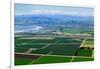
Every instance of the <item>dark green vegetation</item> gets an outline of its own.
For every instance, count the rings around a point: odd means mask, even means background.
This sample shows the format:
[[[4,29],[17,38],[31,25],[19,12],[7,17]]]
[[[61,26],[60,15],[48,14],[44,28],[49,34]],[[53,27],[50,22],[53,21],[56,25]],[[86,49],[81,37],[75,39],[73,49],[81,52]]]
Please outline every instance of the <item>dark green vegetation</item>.
[[[77,50],[79,47],[82,41],[81,39],[66,38],[62,37],[58,37],[53,39],[47,39],[49,40],[45,39],[26,39],[28,40],[20,38],[16,38],[15,42],[16,42],[15,52],[23,52],[23,53],[27,51],[31,48],[32,48],[36,49],[34,51],[33,49],[31,53],[38,54],[48,54],[49,53],[55,55],[66,55],[70,56],[74,55]]]
[[[93,54],[93,48],[87,48],[87,46],[95,44],[93,43],[93,39],[87,39],[85,43],[84,43],[82,47],[80,47],[84,39],[78,38],[62,37],[54,37],[50,38],[46,36],[47,37],[42,37],[42,38],[38,36],[31,37],[27,36],[29,37],[16,37],[15,40],[15,53],[21,54],[20,53],[28,54],[32,54],[34,56],[39,55],[40,57],[35,59],[29,58],[25,58],[25,56],[20,58],[19,57],[15,57],[15,65],[22,65],[37,64],[53,63],[57,63],[72,62],[88,61],[93,61],[93,56],[92,58]],[[75,56],[74,58],[72,57]]]
[[[74,55],[76,50],[78,49],[79,45],[79,44],[74,45],[74,46],[70,44],[69,45],[65,44],[55,44],[51,45],[47,45],[49,46],[43,49],[33,50],[32,53],[44,54],[48,54],[51,50],[53,52],[50,54],[57,55],[70,55],[68,56],[73,55]]]
[[[92,49],[84,48],[83,49],[79,49],[77,53],[78,56],[84,56],[91,57],[92,55]]]
[[[55,63],[60,63],[71,62],[75,62],[88,61],[93,61],[94,59],[93,58],[83,57],[73,57],[75,58],[71,57],[69,57],[65,56],[67,57],[61,56],[42,56],[36,59],[24,58],[25,57],[21,58],[16,58],[15,61],[15,65],[24,65],[37,64],[42,64]],[[72,61],[72,59],[73,59],[73,60]]]
[[[25,47],[21,48],[23,47],[16,47],[15,50],[15,52],[19,53],[23,53],[29,50]]]
[[[33,59],[28,58],[30,59],[26,58],[22,57],[24,58],[16,58],[15,61],[15,65],[26,65],[31,64],[29,63],[33,61]]]
[[[41,57],[32,63],[35,64],[39,64],[52,63],[58,63],[71,62],[69,61],[73,58],[69,57],[63,57],[51,56],[43,56]]]
[[[88,61],[93,61],[95,59],[93,58],[84,58],[80,57],[82,58],[78,57],[75,57],[72,62],[77,62]]]
[[[36,48],[37,49],[42,47],[46,45],[47,44],[28,44],[30,45],[26,44],[25,45],[17,46],[16,47],[15,51],[18,52],[23,52],[27,51],[31,48]]]

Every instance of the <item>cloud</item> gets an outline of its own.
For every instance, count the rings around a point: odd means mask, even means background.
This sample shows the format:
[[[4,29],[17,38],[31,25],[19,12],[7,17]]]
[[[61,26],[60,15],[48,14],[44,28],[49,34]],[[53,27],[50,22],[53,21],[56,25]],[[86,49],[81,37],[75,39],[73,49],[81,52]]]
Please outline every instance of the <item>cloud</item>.
[[[32,14],[66,14],[73,15],[77,15],[79,13],[77,12],[70,11],[58,10],[32,10]]]
[[[64,11],[58,10],[32,10],[32,13],[35,14],[60,14],[64,13]]]
[[[32,14],[59,14],[70,15],[74,15],[87,16],[93,16],[93,14],[91,13],[87,13],[75,11],[71,11],[67,10],[68,11],[62,10],[32,10]]]
[[[73,15],[78,16],[76,15],[85,16],[94,16],[94,14],[92,12],[88,13],[87,12],[74,10],[75,11],[67,10],[45,10],[47,9],[43,10],[39,9],[41,10],[32,10],[29,12],[21,13],[15,14],[18,15],[26,15],[39,14],[56,14],[69,15]]]

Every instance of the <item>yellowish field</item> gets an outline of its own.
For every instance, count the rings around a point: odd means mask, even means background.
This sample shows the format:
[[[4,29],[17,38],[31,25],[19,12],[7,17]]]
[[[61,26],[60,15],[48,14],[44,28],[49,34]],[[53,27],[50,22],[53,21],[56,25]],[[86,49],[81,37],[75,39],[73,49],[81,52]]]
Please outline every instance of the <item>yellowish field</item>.
[[[88,48],[86,47],[90,48],[94,48],[94,40],[92,39],[88,39],[84,40],[84,42],[82,46],[80,47],[85,47]]]

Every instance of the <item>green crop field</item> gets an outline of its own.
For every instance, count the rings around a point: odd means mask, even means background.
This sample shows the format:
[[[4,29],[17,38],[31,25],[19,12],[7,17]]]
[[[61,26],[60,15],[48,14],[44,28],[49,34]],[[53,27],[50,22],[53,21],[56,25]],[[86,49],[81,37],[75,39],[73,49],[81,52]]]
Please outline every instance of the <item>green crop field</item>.
[[[62,37],[63,41],[62,39],[61,41],[61,37],[58,41],[60,42],[58,43],[59,42],[51,44],[50,43],[46,45],[48,47],[41,49],[41,48],[37,50],[34,50],[30,53],[43,54],[47,54],[52,51],[52,53],[50,54],[59,55],[74,55],[76,50],[78,49],[81,43],[81,42],[74,39],[68,39],[70,38],[64,40],[64,37],[63,39]],[[66,43],[64,43],[65,41],[66,40]],[[57,39],[58,39],[58,38],[57,37]],[[68,42],[68,40],[69,40],[69,41]],[[72,43],[71,44],[71,42],[72,42]],[[60,43],[61,43],[61,44],[60,45]]]
[[[28,65],[32,60],[33,62],[33,59],[23,58],[25,57],[21,58],[16,58],[15,61],[15,65]]]
[[[75,57],[72,62],[77,62],[88,61],[93,61],[95,59],[93,58],[86,58],[82,57],[84,58],[80,57],[82,58],[78,57]]]
[[[49,55],[47,56],[42,56],[36,59],[24,58],[25,57],[21,58],[16,58],[15,61],[15,65],[24,65],[37,64],[42,64],[55,63],[61,63],[72,62],[76,62],[89,61],[93,61],[95,59],[91,57],[92,58],[86,57],[74,57],[74,58],[70,56],[71,57],[63,56],[58,56],[54,55],[56,56]]]
[[[28,51],[29,48],[23,47],[16,47],[15,50],[15,52],[23,53],[27,51]]]
[[[90,49],[79,49],[77,53],[78,56],[84,56],[91,57],[92,55],[92,50]]]
[[[52,39],[50,35],[50,37],[45,36],[47,37],[43,39],[41,36],[41,38],[38,36],[34,37],[36,36],[33,37],[32,35],[32,38],[28,36],[29,37],[19,37],[17,38],[16,36],[15,41],[15,53],[21,54],[21,53],[33,55],[39,55],[40,57],[36,59],[26,58],[23,57],[19,58],[15,57],[15,65],[22,65],[37,64],[53,63],[57,63],[72,62],[88,61],[92,61],[93,59],[93,47],[92,49],[90,48],[82,48],[80,47],[82,43],[84,44],[83,45],[82,47],[85,46],[89,45],[93,45],[93,39],[87,39],[84,43],[83,42],[84,39],[77,38],[63,37],[52,37]]]
[[[39,64],[52,63],[59,63],[70,62],[71,58],[72,57],[63,57],[51,56],[43,56],[41,57],[35,61],[34,60],[32,64]]]

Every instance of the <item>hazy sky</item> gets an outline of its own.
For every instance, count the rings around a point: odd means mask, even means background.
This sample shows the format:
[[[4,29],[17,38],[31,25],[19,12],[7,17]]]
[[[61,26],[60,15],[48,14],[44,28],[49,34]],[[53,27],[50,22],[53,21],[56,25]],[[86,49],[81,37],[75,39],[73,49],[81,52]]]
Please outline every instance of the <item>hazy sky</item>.
[[[75,7],[61,6],[49,6],[45,5],[47,6],[43,5],[39,5],[25,4],[15,4],[15,9],[14,7],[15,11],[15,15],[24,15],[37,14],[58,14],[71,15],[76,15],[80,16],[78,15],[83,16],[93,16],[94,15],[93,12],[94,14],[94,9],[92,8],[87,8],[79,7]]]

